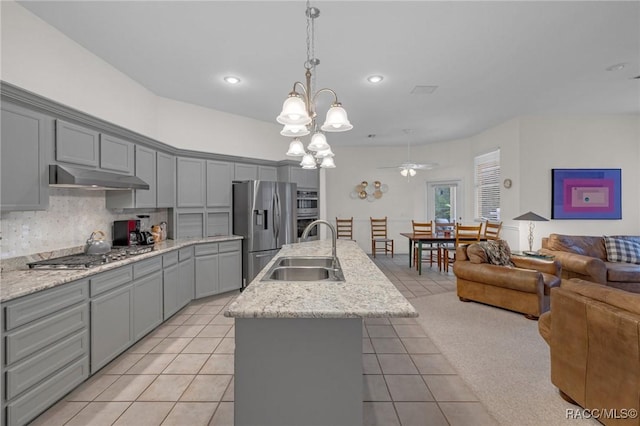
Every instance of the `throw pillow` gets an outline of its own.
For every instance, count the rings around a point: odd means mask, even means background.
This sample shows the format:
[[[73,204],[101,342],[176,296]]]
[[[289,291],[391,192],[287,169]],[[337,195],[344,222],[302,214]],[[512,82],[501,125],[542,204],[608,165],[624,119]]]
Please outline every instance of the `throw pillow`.
[[[604,236],[605,246],[607,254],[607,260],[611,262],[623,262],[627,263],[640,264],[640,245],[632,241],[616,238]]]
[[[474,244],[470,244],[467,248],[467,255],[471,263],[478,264],[485,263],[489,263],[486,251],[480,244]]]
[[[510,260],[511,254],[510,249],[506,241],[502,240],[491,240],[489,241],[478,243],[478,244],[483,247],[487,255],[490,264],[512,267],[515,265]]]

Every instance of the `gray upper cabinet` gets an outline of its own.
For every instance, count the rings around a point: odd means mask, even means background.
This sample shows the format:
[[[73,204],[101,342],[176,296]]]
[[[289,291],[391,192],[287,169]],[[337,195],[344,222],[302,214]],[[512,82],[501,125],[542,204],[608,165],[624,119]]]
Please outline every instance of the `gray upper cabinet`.
[[[258,166],[258,178],[259,180],[270,181],[277,181],[278,177],[277,168],[272,166]]]
[[[177,207],[205,207],[205,160],[199,159],[179,157],[177,160]]]
[[[99,132],[61,120],[56,120],[56,133],[55,156],[56,161],[94,167],[99,167]]]
[[[299,166],[286,165],[278,167],[278,177],[280,181],[296,183],[298,188],[307,189],[312,189],[317,190],[319,187],[319,174],[318,169],[310,170],[303,169]]]
[[[136,145],[135,148],[135,175],[140,178],[150,186],[149,190],[121,191],[107,191],[105,196],[107,208],[155,208],[157,203],[156,184],[156,151],[151,149]]]
[[[10,104],[2,103],[1,118],[1,142],[0,146],[1,170],[1,210],[6,211],[43,210],[47,208],[49,195],[48,182],[48,153],[52,145],[53,137],[53,118]]]
[[[175,206],[176,169],[175,156],[161,152],[157,152],[156,172],[157,196],[157,207],[162,208],[171,208]]]
[[[134,144],[130,142],[108,135],[100,134],[100,168],[105,170],[132,175],[134,172]]]
[[[149,186],[149,190],[135,190],[135,206],[138,208],[156,208],[156,151],[138,145],[135,149],[135,175],[150,185]]]
[[[239,181],[254,180],[258,180],[258,166],[256,165],[249,164],[235,163],[234,180]]]
[[[206,166],[207,186],[206,184],[207,194],[207,207],[230,207],[232,203],[232,183],[234,176],[234,164],[225,162],[213,161],[207,161]]]

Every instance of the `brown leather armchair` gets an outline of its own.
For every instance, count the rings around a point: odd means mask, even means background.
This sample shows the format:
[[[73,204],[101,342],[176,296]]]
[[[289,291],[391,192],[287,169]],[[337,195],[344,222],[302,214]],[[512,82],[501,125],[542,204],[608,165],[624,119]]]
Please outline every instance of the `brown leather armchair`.
[[[543,313],[549,310],[549,295],[550,288],[560,285],[561,266],[559,262],[524,256],[511,256],[511,260],[516,267],[501,266],[488,263],[488,259],[477,256],[477,244],[458,247],[453,270],[457,278],[457,294],[461,301],[475,301],[523,313],[527,318],[536,320]],[[471,261],[467,251],[474,252]]]
[[[559,390],[563,398],[590,410],[597,409],[602,414],[598,420],[606,425],[640,425],[639,418],[609,418],[608,414],[616,413],[622,417],[625,410],[640,410],[640,295],[622,290],[574,278],[569,280],[563,280],[560,287],[551,289],[551,310],[541,316],[538,325],[540,334],[549,343],[551,360],[551,381]]]

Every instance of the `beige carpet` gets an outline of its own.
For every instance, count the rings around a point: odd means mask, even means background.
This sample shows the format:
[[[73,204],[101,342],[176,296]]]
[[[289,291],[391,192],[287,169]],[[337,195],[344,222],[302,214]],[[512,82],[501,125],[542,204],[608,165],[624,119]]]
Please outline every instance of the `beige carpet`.
[[[503,425],[533,426],[548,425],[600,425],[596,420],[567,419],[566,410],[578,408],[561,399],[549,378],[549,347],[539,334],[536,321],[527,320],[520,314],[476,303],[460,303],[454,291],[409,299],[420,314],[418,321],[441,351],[463,378],[494,417]]]

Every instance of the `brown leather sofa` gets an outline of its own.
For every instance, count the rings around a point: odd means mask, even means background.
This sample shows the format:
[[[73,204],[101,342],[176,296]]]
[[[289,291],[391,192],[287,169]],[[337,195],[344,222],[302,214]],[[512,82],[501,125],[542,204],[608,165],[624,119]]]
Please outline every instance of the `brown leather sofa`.
[[[577,278],[618,288],[631,292],[640,293],[640,265],[621,262],[608,262],[604,238],[596,236],[582,236],[551,234],[547,238],[543,238],[541,253],[552,256],[562,264],[562,277],[567,279],[572,278]],[[615,238],[625,239],[640,244],[640,236],[615,236]]]
[[[551,381],[560,390],[562,397],[589,410],[598,409],[602,415],[598,419],[606,425],[640,425],[639,418],[607,419],[612,412],[624,418],[624,410],[640,410],[640,295],[578,279],[562,280],[561,287],[551,289],[551,310],[540,317],[538,325],[540,333],[550,346],[551,366]]]
[[[474,244],[457,247],[453,271],[457,278],[457,294],[461,301],[475,301],[523,313],[530,319],[537,319],[541,314],[549,309],[549,289],[560,284],[561,266],[558,262],[531,257],[511,256],[511,260],[516,267],[510,267],[491,264],[485,259],[471,261],[467,251],[474,251]]]

